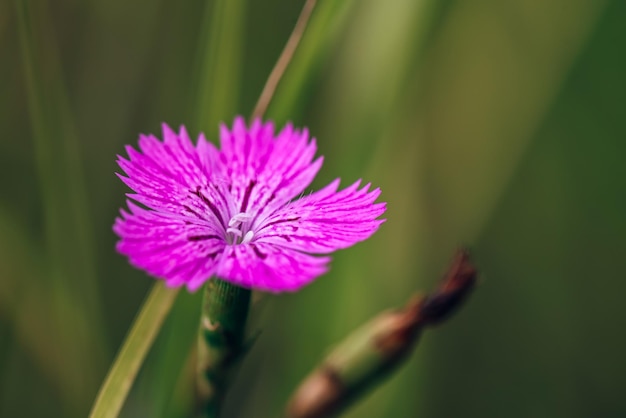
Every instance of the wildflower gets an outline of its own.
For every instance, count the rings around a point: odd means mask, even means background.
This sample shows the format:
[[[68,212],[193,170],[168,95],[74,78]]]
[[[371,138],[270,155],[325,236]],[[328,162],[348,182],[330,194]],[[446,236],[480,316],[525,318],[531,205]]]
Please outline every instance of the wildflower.
[[[360,188],[360,181],[338,192],[339,178],[317,192],[304,195],[305,191],[322,165],[322,157],[315,159],[316,145],[306,129],[296,130],[289,124],[275,136],[273,123],[255,120],[248,129],[242,117],[237,117],[231,130],[222,125],[220,129],[221,151],[200,135],[197,145],[193,144],[183,126],[177,134],[163,124],[163,143],[153,135],[140,135],[138,151],[127,145],[128,160],[119,156],[118,163],[128,177],[118,175],[135,193],[127,196],[145,207],[128,201],[128,212],[122,209],[113,229],[120,238],[116,249],[128,257],[133,265],[165,281],[170,286],[186,285],[192,292],[214,276],[243,287],[275,292],[296,290],[327,271],[330,257],[321,255],[350,246],[371,236],[384,220],[375,219],[385,211],[385,203],[373,203],[380,194],[379,188],[368,192],[370,184]]]

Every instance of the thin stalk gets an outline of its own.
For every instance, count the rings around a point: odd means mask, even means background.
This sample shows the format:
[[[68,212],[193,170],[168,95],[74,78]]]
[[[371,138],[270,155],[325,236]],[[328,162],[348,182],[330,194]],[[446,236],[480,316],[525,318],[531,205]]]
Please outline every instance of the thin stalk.
[[[316,4],[316,0],[307,0],[305,3],[293,30],[281,54],[268,78],[252,113],[252,120],[263,116],[286,69],[291,61],[308,23],[310,17]]]
[[[354,9],[360,4],[358,0],[344,0],[340,1],[326,1],[318,2],[315,11],[307,25],[306,34],[298,44],[297,52],[289,64],[289,68],[282,77],[268,110],[269,115],[278,124],[290,120],[302,113],[304,102],[302,96],[315,82],[334,48],[335,42],[341,35],[347,26],[347,22],[353,15]]]

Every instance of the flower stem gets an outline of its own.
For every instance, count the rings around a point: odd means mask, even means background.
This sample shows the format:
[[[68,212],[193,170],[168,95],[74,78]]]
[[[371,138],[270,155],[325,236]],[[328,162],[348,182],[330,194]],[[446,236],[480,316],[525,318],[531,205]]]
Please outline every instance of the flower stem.
[[[244,337],[245,333],[245,326],[250,303],[251,291],[215,278],[205,284],[205,289],[198,342],[198,359],[197,392],[200,409],[204,417],[211,418],[218,417],[225,393],[234,367],[245,351]]]

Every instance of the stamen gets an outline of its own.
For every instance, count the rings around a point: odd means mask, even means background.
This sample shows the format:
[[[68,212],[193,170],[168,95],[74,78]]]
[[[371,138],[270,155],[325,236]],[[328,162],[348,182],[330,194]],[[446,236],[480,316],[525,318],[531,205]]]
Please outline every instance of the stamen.
[[[236,228],[228,228],[226,232],[229,233],[236,235],[237,237],[241,237],[243,235],[242,231]]]
[[[228,226],[231,227],[238,225],[242,223],[248,222],[253,219],[253,215],[243,212],[242,212],[233,216],[229,221]]]
[[[249,243],[254,238],[254,233],[252,230],[248,230],[249,226],[248,223],[253,220],[254,216],[248,213],[241,212],[231,217],[228,223],[228,228],[225,230],[228,236],[227,241],[233,245]]]
[[[244,244],[245,244],[251,241],[254,236],[254,232],[252,231],[248,231],[245,235],[241,243]]]

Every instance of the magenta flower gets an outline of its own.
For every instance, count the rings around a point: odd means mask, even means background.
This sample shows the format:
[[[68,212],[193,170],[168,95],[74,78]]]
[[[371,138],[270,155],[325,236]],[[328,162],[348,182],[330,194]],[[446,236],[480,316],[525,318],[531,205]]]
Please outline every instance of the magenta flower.
[[[178,134],[163,124],[163,143],[152,135],[139,137],[140,152],[127,145],[128,160],[120,156],[117,162],[128,177],[118,176],[136,193],[127,195],[149,210],[128,201],[129,212],[122,210],[113,227],[120,239],[116,249],[127,256],[133,265],[165,280],[168,286],[186,285],[192,292],[214,276],[243,287],[275,292],[296,290],[326,272],[330,256],[314,256],[350,246],[371,236],[383,221],[377,219],[385,210],[385,203],[373,203],[380,194],[379,188],[368,192],[369,184],[359,189],[360,181],[338,192],[338,179],[319,191],[310,194],[305,191],[322,165],[322,157],[313,160],[316,150],[315,139],[309,139],[308,130],[296,130],[289,124],[275,136],[273,123],[256,120],[248,130],[242,117],[237,117],[231,132],[223,125],[220,131],[221,151],[201,135],[195,147],[183,126]]]

